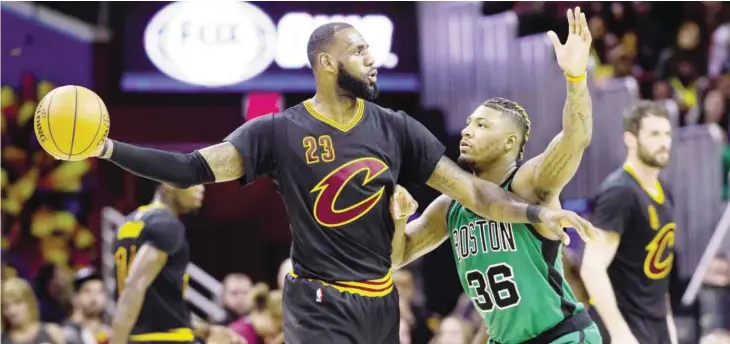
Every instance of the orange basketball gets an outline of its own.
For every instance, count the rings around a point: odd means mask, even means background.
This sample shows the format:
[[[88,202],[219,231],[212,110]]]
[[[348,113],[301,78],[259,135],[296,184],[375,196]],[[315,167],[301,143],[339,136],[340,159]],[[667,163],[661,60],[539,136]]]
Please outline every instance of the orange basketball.
[[[58,159],[76,161],[88,158],[103,144],[108,135],[110,127],[110,121],[108,112],[104,103],[92,90],[79,86],[68,85],[54,89],[43,98],[37,107],[34,118],[34,130],[38,141],[46,152]]]

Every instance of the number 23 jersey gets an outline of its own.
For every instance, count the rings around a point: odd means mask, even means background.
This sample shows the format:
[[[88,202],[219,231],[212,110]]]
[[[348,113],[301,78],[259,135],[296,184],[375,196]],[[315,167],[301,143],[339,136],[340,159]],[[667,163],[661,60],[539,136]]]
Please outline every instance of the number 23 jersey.
[[[188,282],[188,276],[186,270],[189,260],[189,248],[186,240],[184,224],[175,215],[162,205],[153,204],[141,207],[127,217],[126,221],[119,229],[113,244],[117,285],[116,300],[122,294],[124,283],[131,268],[136,252],[146,243],[168,254],[167,262],[147,290],[137,321],[132,330],[132,335],[156,334],[190,328],[190,314],[185,301],[184,295]]]
[[[452,201],[447,214],[447,224],[458,273],[463,289],[485,321],[490,338],[504,344],[522,343],[555,326],[561,321],[583,309],[583,305],[577,301],[564,276],[559,242],[546,239],[538,234],[531,225],[495,222],[478,216],[457,202]]]
[[[343,125],[329,119],[315,110],[310,99],[280,113],[258,117],[245,123],[225,139],[236,147],[241,155],[247,183],[262,175],[269,175],[276,184],[285,204],[293,238],[291,253],[294,271],[298,276],[329,281],[372,281],[378,284],[391,268],[390,259],[394,226],[389,210],[389,200],[396,183],[407,186],[426,183],[446,149],[423,125],[404,113],[385,109],[375,104],[357,99],[355,115],[348,125]]]

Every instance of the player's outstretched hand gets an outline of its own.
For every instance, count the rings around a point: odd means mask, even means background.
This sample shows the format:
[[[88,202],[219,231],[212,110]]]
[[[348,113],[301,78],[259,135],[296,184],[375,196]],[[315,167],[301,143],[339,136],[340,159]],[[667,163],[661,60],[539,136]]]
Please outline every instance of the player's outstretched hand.
[[[555,32],[549,31],[547,35],[554,47],[558,64],[568,77],[580,77],[587,71],[587,64],[590,52],[592,37],[584,13],[582,13],[580,7],[576,7],[574,11],[570,9],[567,10],[567,15],[569,26],[569,34],[565,44],[561,44],[560,40]]]
[[[214,325],[210,327],[208,335],[205,341],[208,344],[247,344],[247,341],[234,331],[226,327],[218,325]]]
[[[399,185],[396,185],[395,190],[390,200],[390,209],[391,215],[394,220],[401,220],[406,219],[412,215],[418,208],[418,203],[406,189]]]
[[[584,241],[588,241],[598,239],[600,234],[596,228],[588,221],[584,219],[574,212],[566,210],[553,208],[544,208],[540,213],[540,218],[549,230],[558,236],[558,237],[566,246],[570,244],[570,238],[563,228],[567,227],[571,227],[576,230],[580,236]]]

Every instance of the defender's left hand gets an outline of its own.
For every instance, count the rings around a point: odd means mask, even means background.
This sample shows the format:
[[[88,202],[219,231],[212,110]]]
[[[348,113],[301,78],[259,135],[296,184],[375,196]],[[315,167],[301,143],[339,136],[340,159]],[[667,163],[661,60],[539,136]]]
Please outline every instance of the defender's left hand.
[[[556,32],[550,31],[546,34],[553,44],[557,59],[558,64],[569,77],[580,77],[586,72],[588,59],[590,52],[592,37],[584,13],[581,12],[580,7],[576,7],[574,12],[569,8],[567,14],[569,25],[569,33],[568,38],[565,44],[561,44]]]
[[[406,189],[399,185],[396,185],[394,193],[391,197],[390,202],[390,209],[391,215],[394,220],[402,220],[406,219],[416,212],[418,208],[418,203]]]

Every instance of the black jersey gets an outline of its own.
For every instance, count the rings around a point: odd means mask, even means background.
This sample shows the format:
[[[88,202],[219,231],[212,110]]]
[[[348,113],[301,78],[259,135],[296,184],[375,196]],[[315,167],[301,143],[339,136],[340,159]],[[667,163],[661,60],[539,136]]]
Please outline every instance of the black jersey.
[[[394,225],[389,212],[389,198],[396,184],[426,183],[446,148],[421,124],[403,112],[396,112],[358,98],[356,115],[349,124],[343,126],[317,113],[309,100],[281,112],[256,118],[242,125],[225,139],[237,147],[243,159],[247,183],[262,175],[270,175],[277,185],[285,204],[292,230],[293,242],[291,253],[295,273],[299,276],[329,281],[363,281],[377,279],[387,275],[391,265],[390,256]]]
[[[138,342],[161,341],[192,341],[191,318],[184,296],[188,282],[188,275],[186,271],[190,258],[188,244],[186,240],[184,226],[177,216],[161,205],[148,205],[139,208],[127,217],[126,221],[119,229],[113,244],[117,285],[116,300],[124,288],[124,283],[136,253],[142,245],[148,244],[168,254],[167,262],[147,290],[137,321],[133,328],[130,339]]]
[[[607,271],[612,283],[619,309],[623,312],[654,319],[664,319],[667,312],[666,303],[669,284],[669,275],[672,268],[674,257],[675,224],[673,220],[673,209],[671,196],[659,183],[657,195],[650,195],[634,176],[630,167],[626,165],[608,176],[602,184],[600,193],[593,201],[592,223],[598,228],[615,232],[622,236],[614,258]]]

